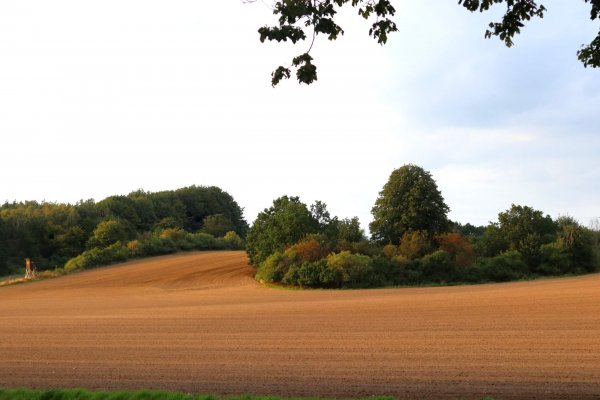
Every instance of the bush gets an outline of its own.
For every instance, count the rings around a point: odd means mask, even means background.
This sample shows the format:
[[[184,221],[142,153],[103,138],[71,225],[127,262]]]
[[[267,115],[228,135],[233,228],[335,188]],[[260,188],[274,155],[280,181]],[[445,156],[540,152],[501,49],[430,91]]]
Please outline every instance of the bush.
[[[266,259],[258,268],[255,278],[260,281],[263,281],[271,283],[277,282],[281,282],[284,275],[288,272],[284,268],[284,263],[282,262],[284,258],[282,253],[278,252],[275,252]]]
[[[229,231],[223,236],[223,240],[226,244],[228,248],[233,249],[244,249],[244,243],[241,237],[234,231]]]
[[[332,288],[351,287],[363,287],[377,285],[389,281],[393,273],[393,264],[384,258],[378,259],[376,270],[370,257],[345,251],[331,254],[325,258],[319,258],[324,252],[326,247],[310,240],[299,243],[289,248],[283,253],[277,252],[268,257],[259,267],[256,276],[258,280],[269,282],[281,282],[285,284],[312,287],[328,287]]]
[[[366,240],[362,240],[358,242],[349,242],[341,239],[338,243],[338,251],[348,251],[354,254],[361,254],[365,255],[372,256],[380,255],[382,251],[380,247],[374,243],[370,241]]]
[[[309,238],[300,241],[286,249],[283,253],[279,252],[275,252],[259,265],[256,278],[268,282],[281,282],[294,285],[299,284],[298,279],[296,274],[303,264],[315,262],[326,257],[330,251],[328,247],[313,238]]]
[[[479,259],[476,263],[463,269],[459,277],[457,277],[457,281],[463,282],[476,283],[481,283],[488,282],[492,281],[487,274],[487,270],[482,267],[484,261]]]
[[[302,240],[297,243],[289,248],[286,252],[290,251],[294,251],[298,262],[301,263],[310,262],[314,262],[324,258],[331,252],[328,246],[322,244],[313,238],[307,238],[309,239]]]
[[[127,249],[128,249],[131,256],[134,257],[140,255],[141,249],[141,245],[139,240],[132,240],[127,243]]]
[[[371,280],[372,286],[387,286],[395,284],[399,282],[399,273],[400,271],[396,262],[385,257],[380,256],[376,256],[372,258],[373,274]]]
[[[232,246],[223,238],[218,239],[210,235],[202,232],[196,233],[190,233],[177,229],[168,229],[163,231],[157,236],[154,234],[143,239],[141,243],[142,251],[143,255],[151,255],[170,254],[180,250],[188,251],[193,250],[214,250],[230,248]]]
[[[175,241],[175,245],[179,250],[188,251],[196,249],[196,243],[194,238],[194,234],[187,232],[183,236],[176,239]]]
[[[570,271],[572,268],[571,258],[568,249],[562,243],[556,242],[542,245],[540,249],[541,257],[541,261],[540,265],[536,267],[535,272],[544,275],[558,275]]]
[[[431,251],[431,242],[426,231],[411,231],[404,234],[401,239],[398,248],[398,253],[409,259],[416,259],[422,257]]]
[[[446,282],[450,282],[456,279],[456,270],[454,267],[451,254],[443,250],[438,250],[433,253],[425,256],[421,260],[421,274],[423,282],[434,282],[439,283]]]
[[[484,258],[479,261],[477,268],[480,269],[480,280],[483,281],[487,280],[500,282],[521,279],[528,275],[529,269],[522,256],[518,251],[512,250],[514,251],[507,251],[497,256],[489,258]]]
[[[173,239],[169,238],[163,238],[153,235],[141,241],[140,250],[140,254],[138,254],[142,256],[159,255],[170,254],[176,252],[177,248]]]
[[[348,287],[371,286],[373,271],[373,267],[371,258],[365,255],[357,254],[353,254],[348,251],[343,251],[339,253],[330,254],[327,258],[327,265],[329,272],[326,277],[328,285],[335,287]]]
[[[158,231],[152,234],[148,233],[138,239],[127,242],[125,247],[120,241],[105,248],[95,247],[84,252],[78,256],[68,261],[65,265],[65,270],[69,271],[77,269],[83,269],[95,266],[104,265],[127,260],[130,257],[138,257],[171,254],[181,250],[198,250],[221,249],[229,248],[231,245],[224,239],[217,239],[210,235],[203,233],[192,234],[176,228],[170,228]]]
[[[475,257],[475,253],[473,247],[467,238],[456,232],[448,233],[438,235],[434,238],[441,250],[445,251],[451,255],[454,267],[458,269],[467,267],[473,264]]]
[[[202,250],[217,249],[224,248],[219,243],[216,238],[208,234],[199,232],[201,233],[196,233],[191,235],[192,240],[195,246],[194,248],[197,250]]]
[[[291,266],[285,276],[283,277],[282,282],[286,284],[297,285],[308,287],[319,287],[323,286],[325,280],[327,280],[328,272],[328,268],[326,260],[319,260],[315,262],[306,262],[299,266],[295,265]]]
[[[68,261],[65,265],[64,270],[67,271],[72,271],[78,269],[85,269],[96,266],[102,265],[106,265],[127,260],[129,256],[129,250],[120,242],[118,242],[105,248],[98,248],[96,247],[89,250],[85,251],[80,255]]]
[[[396,270],[394,277],[394,284],[399,285],[413,285],[419,283],[419,269],[421,264],[421,260],[410,260],[403,256],[395,256],[391,261]]]
[[[169,238],[175,241],[182,239],[185,237],[186,233],[183,229],[177,228],[168,228],[161,231],[159,231],[159,237],[162,239]]]
[[[385,256],[390,259],[394,258],[397,254],[398,250],[396,246],[392,244],[388,244],[384,246],[382,251]]]

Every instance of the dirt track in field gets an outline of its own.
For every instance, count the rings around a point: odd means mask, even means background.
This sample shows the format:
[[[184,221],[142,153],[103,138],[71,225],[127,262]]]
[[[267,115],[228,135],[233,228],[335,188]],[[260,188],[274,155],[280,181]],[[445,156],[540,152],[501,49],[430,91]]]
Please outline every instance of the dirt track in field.
[[[57,279],[0,288],[0,387],[158,388],[207,393],[230,394],[244,393],[261,394],[339,396],[393,395],[400,399],[478,399],[488,394],[499,399],[600,399],[600,275],[494,285],[348,291],[296,291],[263,288],[253,280],[244,252],[203,252],[161,257],[76,274]]]

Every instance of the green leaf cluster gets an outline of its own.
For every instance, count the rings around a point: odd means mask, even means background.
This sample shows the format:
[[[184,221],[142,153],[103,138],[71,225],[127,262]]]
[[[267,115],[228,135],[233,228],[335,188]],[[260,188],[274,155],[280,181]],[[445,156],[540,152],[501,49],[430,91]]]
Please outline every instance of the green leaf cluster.
[[[397,31],[396,25],[389,17],[395,15],[395,9],[388,0],[322,0],[318,1],[306,0],[280,0],[275,2],[273,13],[278,16],[278,25],[260,27],[258,31],[261,43],[266,40],[280,42],[289,40],[294,44],[311,36],[312,42],[308,51],[293,59],[290,67],[280,66],[273,71],[271,83],[274,87],[283,79],[291,78],[291,67],[297,68],[296,77],[299,83],[310,84],[317,80],[317,70],[309,54],[315,39],[318,35],[324,35],[330,40],[337,40],[344,32],[343,28],[337,23],[335,18],[339,9],[349,3],[352,7],[358,7],[358,14],[367,20],[374,14],[376,19],[369,31],[369,35],[373,36],[380,44],[385,44],[389,33]]]
[[[273,13],[278,16],[278,25],[261,27],[258,31],[261,43],[266,40],[279,42],[290,40],[294,44],[312,35],[312,42],[308,54],[317,36],[324,35],[330,40],[335,40],[345,32],[336,21],[336,17],[341,7],[351,7],[358,8],[358,15],[366,20],[375,19],[368,32],[380,45],[386,44],[390,34],[399,30],[392,18],[396,12],[391,0],[280,0],[274,4]],[[531,18],[543,18],[548,8],[534,0],[461,0],[457,2],[470,12],[487,12],[495,5],[503,4],[506,8],[499,22],[490,22],[484,38],[498,37],[509,47],[514,46],[514,38]],[[577,53],[578,59],[587,67],[600,67],[600,31],[590,44],[583,46]],[[295,74],[300,83],[310,84],[317,79],[316,67],[311,63],[309,68],[304,64],[298,68],[304,68],[303,72]],[[282,79],[291,77],[291,67],[279,66],[272,74],[272,85],[276,86]],[[591,5],[590,19],[597,20],[600,13],[600,0],[583,0]]]

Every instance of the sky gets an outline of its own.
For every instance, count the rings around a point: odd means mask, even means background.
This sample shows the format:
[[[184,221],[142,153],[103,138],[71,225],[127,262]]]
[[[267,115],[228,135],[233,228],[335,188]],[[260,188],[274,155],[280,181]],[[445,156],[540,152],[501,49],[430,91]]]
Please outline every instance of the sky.
[[[589,20],[590,4],[552,0],[542,2],[548,9],[544,19],[530,21],[509,50],[497,38],[483,39],[488,23],[499,18],[502,9],[473,14],[450,0],[395,0],[397,31],[383,47],[367,36],[369,25],[349,9],[339,15],[345,35],[333,43],[322,37],[311,50],[318,69],[318,81],[307,87],[291,79],[271,88],[270,71],[307,50],[309,44],[260,43],[257,28],[276,22],[267,0],[246,4],[241,0],[201,1],[109,0],[101,2],[32,0],[25,2],[0,2],[0,202],[32,200],[73,203],[81,199],[97,199],[141,189],[154,192],[194,185],[218,186],[236,198],[250,223],[280,195],[295,195],[308,204],[320,199],[340,218],[358,216],[366,229],[371,219],[370,209],[393,169],[416,163],[431,173],[450,208],[449,218],[462,223],[486,224],[514,203],[533,207],[554,217],[569,214],[585,225],[600,213],[600,69],[583,68],[575,52],[597,34],[599,23]]]

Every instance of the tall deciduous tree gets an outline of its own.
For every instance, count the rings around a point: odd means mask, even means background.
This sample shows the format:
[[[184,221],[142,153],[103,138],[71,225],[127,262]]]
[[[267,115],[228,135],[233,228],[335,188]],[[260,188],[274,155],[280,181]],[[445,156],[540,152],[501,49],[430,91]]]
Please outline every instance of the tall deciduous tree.
[[[296,72],[296,77],[300,83],[310,84],[317,79],[317,68],[310,53],[313,43],[318,35],[324,35],[330,40],[335,40],[345,32],[337,22],[336,15],[341,8],[351,6],[357,8],[359,16],[371,22],[369,33],[380,45],[386,44],[389,34],[399,30],[392,18],[397,13],[392,4],[393,0],[278,0],[274,2],[273,13],[279,17],[277,25],[260,27],[259,31],[261,43],[267,40],[298,42],[309,39],[311,43],[306,51],[294,58],[289,66],[279,66],[272,74],[272,86],[277,85],[282,79],[291,77],[293,68]],[[491,22],[485,33],[485,37],[497,36],[510,48],[513,44],[513,38],[530,19],[536,17],[543,18],[546,8],[534,0],[459,0],[458,3],[471,12],[486,12],[495,4],[505,3],[506,10],[500,22]],[[579,60],[587,67],[600,67],[600,32],[589,45],[583,46],[577,53]],[[583,0],[592,6],[590,15],[591,21],[600,17],[600,0]],[[257,0],[242,0],[246,2],[253,2]]]
[[[425,231],[431,235],[441,233],[447,230],[449,226],[447,215],[449,208],[445,203],[436,183],[429,172],[418,166],[409,164],[393,171],[388,181],[384,186],[372,209],[373,220],[369,226],[374,239],[383,243],[398,243],[405,233],[411,231]]]
[[[248,233],[246,238],[247,244],[246,248],[251,264],[257,266],[271,254],[277,251],[283,250],[285,246],[293,244],[297,242],[308,234],[313,233],[317,233],[319,229],[319,222],[311,213],[305,204],[300,201],[298,197],[293,197],[283,196],[273,201],[272,206],[259,213]]]

